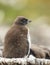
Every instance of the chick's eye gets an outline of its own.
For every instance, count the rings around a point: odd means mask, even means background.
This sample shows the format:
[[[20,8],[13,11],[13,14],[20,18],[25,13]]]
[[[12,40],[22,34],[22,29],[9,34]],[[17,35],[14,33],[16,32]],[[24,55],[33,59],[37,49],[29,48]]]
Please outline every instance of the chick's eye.
[[[27,21],[25,20],[24,18],[23,22]]]

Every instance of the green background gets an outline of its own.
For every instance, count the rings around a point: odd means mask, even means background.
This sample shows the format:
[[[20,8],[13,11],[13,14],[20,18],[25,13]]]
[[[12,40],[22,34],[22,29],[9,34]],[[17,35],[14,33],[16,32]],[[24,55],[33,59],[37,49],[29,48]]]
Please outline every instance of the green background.
[[[32,20],[36,20],[37,18],[45,16],[43,17],[49,17],[50,19],[50,0],[0,0],[0,24],[2,24],[11,25],[14,19],[18,16],[24,16]],[[14,2],[13,3],[13,1],[14,1]],[[15,3],[15,4],[14,5],[14,3]],[[49,20],[49,22],[50,22],[50,21]]]

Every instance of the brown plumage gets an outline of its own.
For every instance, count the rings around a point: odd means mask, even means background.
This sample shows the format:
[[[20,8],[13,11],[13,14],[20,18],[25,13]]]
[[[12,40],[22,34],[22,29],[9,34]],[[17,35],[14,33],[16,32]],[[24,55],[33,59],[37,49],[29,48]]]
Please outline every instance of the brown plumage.
[[[3,56],[3,57],[12,58],[20,58],[28,56],[30,50],[29,47],[29,43],[27,35],[28,35],[28,30],[26,26],[27,23],[30,22],[29,20],[22,16],[18,17],[17,18],[12,26],[7,33],[5,37],[4,43]]]
[[[31,54],[37,58],[43,58],[50,59],[50,50],[47,48],[43,47],[33,44],[31,45],[30,54]]]

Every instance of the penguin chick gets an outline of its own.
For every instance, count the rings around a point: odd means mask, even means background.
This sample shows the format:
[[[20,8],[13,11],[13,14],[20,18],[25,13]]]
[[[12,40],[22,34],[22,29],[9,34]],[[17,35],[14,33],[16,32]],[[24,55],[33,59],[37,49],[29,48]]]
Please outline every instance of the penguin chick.
[[[30,22],[32,21],[30,21],[26,18],[22,16],[20,16],[16,18],[13,25],[12,26],[7,33],[5,37],[4,43],[3,56],[3,57],[10,58],[17,58],[28,57],[28,56],[30,52],[30,46],[28,45],[30,45],[28,37],[28,28],[25,26]]]

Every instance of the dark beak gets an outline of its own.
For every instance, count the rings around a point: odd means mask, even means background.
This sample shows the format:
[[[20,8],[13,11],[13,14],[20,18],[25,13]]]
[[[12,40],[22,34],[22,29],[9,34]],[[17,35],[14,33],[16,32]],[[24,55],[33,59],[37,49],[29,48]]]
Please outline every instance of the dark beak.
[[[31,20],[27,20],[30,22],[31,22]]]

